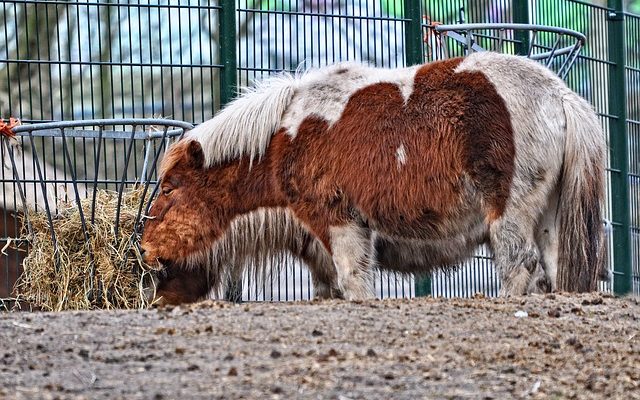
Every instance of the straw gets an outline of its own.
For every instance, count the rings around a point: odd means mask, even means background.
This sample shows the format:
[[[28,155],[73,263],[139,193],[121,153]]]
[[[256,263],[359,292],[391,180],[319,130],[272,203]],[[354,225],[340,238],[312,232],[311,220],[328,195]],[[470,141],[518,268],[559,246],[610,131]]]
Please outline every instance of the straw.
[[[107,309],[133,309],[148,308],[155,293],[152,280],[153,268],[145,264],[136,244],[141,234],[135,232],[136,219],[144,188],[137,188],[123,194],[118,237],[115,237],[114,228],[118,196],[116,192],[101,190],[96,192],[95,215],[94,223],[86,220],[89,242],[86,243],[78,207],[75,203],[65,202],[58,203],[58,213],[52,221],[57,243],[55,249],[46,213],[30,210],[27,217],[32,227],[32,236],[27,233],[26,225],[27,218],[23,218],[23,232],[29,247],[28,254],[23,263],[24,272],[16,284],[18,299],[38,308],[49,311]],[[91,198],[80,201],[85,215],[90,215]],[[92,274],[90,251],[92,255],[96,273]]]

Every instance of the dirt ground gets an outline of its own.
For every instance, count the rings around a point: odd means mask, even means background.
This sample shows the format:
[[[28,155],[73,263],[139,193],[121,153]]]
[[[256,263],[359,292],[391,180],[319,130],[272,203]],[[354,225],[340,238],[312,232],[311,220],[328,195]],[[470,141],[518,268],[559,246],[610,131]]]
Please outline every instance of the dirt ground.
[[[317,302],[232,304],[219,302],[206,302],[191,306],[140,311],[39,313],[18,312],[0,313],[0,398],[125,398],[129,399],[200,398],[290,399],[297,398],[327,399],[518,398],[640,399],[640,298],[614,298],[601,295],[566,296],[557,294],[507,299],[440,299],[390,300],[353,303],[338,301]]]

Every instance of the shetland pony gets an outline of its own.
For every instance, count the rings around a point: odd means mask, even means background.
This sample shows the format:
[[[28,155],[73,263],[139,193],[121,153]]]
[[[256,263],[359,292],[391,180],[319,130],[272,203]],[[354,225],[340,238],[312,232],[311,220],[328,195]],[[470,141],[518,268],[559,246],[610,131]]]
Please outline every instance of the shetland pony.
[[[151,208],[141,243],[148,261],[163,263],[170,277],[159,285],[159,293],[171,302],[192,301],[223,285],[221,277],[234,271],[226,262],[249,253],[289,250],[312,261],[310,269],[324,296],[357,299],[372,297],[370,272],[376,266],[408,273],[444,268],[466,259],[479,244],[489,244],[502,282],[501,295],[516,295],[548,290],[594,291],[604,258],[601,210],[604,190],[604,136],[594,110],[549,70],[525,58],[484,52],[404,69],[378,69],[359,64],[345,63],[310,71],[300,76],[283,75],[268,79],[234,101],[212,119],[198,126],[170,148],[161,165],[161,192]],[[196,294],[188,294],[188,279],[207,282]],[[246,238],[257,244],[243,242],[243,232],[254,229]]]

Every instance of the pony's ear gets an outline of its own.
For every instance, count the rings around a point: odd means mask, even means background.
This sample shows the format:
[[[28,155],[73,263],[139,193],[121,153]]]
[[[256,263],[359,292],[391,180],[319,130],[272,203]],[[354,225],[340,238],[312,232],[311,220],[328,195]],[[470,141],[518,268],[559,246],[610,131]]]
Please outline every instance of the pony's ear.
[[[191,140],[188,145],[186,152],[188,161],[190,165],[196,168],[202,168],[204,164],[204,154],[201,146],[199,142],[195,140]]]

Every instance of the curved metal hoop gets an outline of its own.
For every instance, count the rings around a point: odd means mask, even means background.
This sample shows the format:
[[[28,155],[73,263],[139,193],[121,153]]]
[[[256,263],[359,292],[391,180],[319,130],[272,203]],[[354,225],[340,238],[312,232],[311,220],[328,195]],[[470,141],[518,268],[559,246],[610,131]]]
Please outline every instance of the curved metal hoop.
[[[514,52],[543,63],[548,67],[554,69],[559,76],[564,79],[575,62],[581,48],[586,44],[586,35],[571,29],[532,24],[500,23],[478,23],[476,24],[423,24],[423,28],[427,30],[425,41],[428,47],[434,47],[433,40],[438,48],[436,56],[440,58],[448,58],[452,56],[465,55],[480,51],[494,51],[502,53]]]

